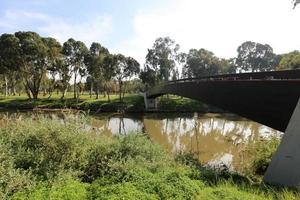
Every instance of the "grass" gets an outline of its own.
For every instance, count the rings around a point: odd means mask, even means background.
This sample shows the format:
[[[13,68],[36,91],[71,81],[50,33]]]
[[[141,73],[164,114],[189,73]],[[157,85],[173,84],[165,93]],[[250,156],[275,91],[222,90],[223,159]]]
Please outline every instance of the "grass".
[[[119,101],[119,95],[111,95],[111,101],[106,100],[108,98],[101,95],[99,99],[95,99],[95,97],[90,98],[88,94],[81,95],[79,100],[73,99],[73,93],[68,93],[65,99],[61,100],[59,95],[55,94],[49,99],[46,95],[44,98],[41,94],[39,100],[29,100],[25,94],[23,94],[20,96],[12,96],[4,97],[0,98],[0,107],[3,107],[7,109],[20,109],[18,110],[27,109],[76,109],[88,111],[88,110],[96,112],[136,112],[140,113],[145,112],[144,99],[142,95],[136,94],[126,94],[123,102]],[[221,110],[207,105],[195,100],[180,97],[171,95],[158,98],[158,112],[163,112],[221,112]]]
[[[0,130],[0,199],[75,199],[117,199],[152,199],[220,199],[224,200],[243,199],[283,199],[299,199],[299,193],[285,188],[272,188],[259,183],[250,181],[247,177],[237,174],[233,174],[225,170],[212,170],[203,166],[190,155],[170,155],[158,145],[154,143],[145,135],[137,133],[133,133],[126,136],[105,136],[85,129],[83,125],[90,119],[72,115],[63,122],[57,119],[49,119],[43,118],[31,119],[7,118],[3,119],[3,126]]]

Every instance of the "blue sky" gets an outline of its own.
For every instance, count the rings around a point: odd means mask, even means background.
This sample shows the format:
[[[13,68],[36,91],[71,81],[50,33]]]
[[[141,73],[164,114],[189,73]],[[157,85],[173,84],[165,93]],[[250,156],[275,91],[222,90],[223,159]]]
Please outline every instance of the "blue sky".
[[[103,38],[99,37],[99,40],[112,47],[117,45],[117,43],[128,38],[133,34],[132,25],[132,19],[136,13],[144,9],[156,8],[158,0],[129,0],[131,1],[117,0],[110,1],[108,0],[83,0],[79,1],[69,0],[0,0],[0,15],[4,22],[2,23],[11,23],[6,26],[0,26],[0,33],[9,32],[14,32],[20,30],[31,30],[36,31],[43,35],[47,35],[49,33],[40,27],[47,26],[48,20],[57,19],[58,21],[63,21],[69,24],[75,24],[79,26],[93,20],[93,18],[100,18],[99,29],[102,28],[101,23],[101,18],[111,21],[107,28],[108,30],[102,30],[102,32],[109,31],[109,37]],[[16,17],[16,21],[12,19]],[[87,32],[86,34],[92,34]]]
[[[296,49],[300,50],[300,28],[299,24],[300,16],[300,9],[299,5],[294,11],[291,0],[181,0],[0,0],[0,34],[30,30],[35,31],[44,36],[50,36],[56,38],[62,43],[71,37],[84,42],[89,46],[91,42],[96,41],[107,47],[114,53],[122,53],[127,56],[134,56],[142,65],[148,48],[151,47],[155,39],[160,36],[169,36],[181,45],[182,51],[187,51],[191,48],[205,48],[214,52],[217,56],[228,58],[236,56],[236,48],[243,42],[249,40],[257,42],[270,44],[276,53],[285,53]]]

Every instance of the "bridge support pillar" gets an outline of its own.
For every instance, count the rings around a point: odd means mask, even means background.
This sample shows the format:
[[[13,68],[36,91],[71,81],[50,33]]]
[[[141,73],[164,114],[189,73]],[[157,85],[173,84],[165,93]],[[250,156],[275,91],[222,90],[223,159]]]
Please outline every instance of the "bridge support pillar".
[[[146,110],[156,110],[157,108],[157,103],[155,98],[147,98],[147,96],[145,92],[144,94],[144,98],[145,106]]]
[[[294,187],[300,185],[300,101],[299,99],[297,105],[290,120],[284,135],[283,136],[281,143],[278,148],[276,152],[273,156],[270,164],[264,177],[264,182],[271,184],[289,186]]]

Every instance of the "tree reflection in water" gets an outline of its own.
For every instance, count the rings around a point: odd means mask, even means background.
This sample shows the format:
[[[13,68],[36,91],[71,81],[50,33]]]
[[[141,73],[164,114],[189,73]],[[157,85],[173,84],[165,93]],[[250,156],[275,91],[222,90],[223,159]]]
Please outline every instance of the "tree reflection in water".
[[[247,145],[259,140],[272,136],[280,137],[282,133],[252,121],[230,114],[165,114],[130,115],[126,115],[104,114],[93,116],[83,124],[83,129],[92,130],[99,134],[115,135],[117,134],[124,135],[136,132],[143,132],[149,135],[152,140],[157,142],[169,151],[173,153],[182,152],[187,152],[192,153],[204,164],[215,166],[224,165],[234,170],[240,170],[249,163],[249,157],[243,153]],[[9,116],[16,118],[28,117],[29,114],[33,118],[42,115],[51,118],[60,118],[64,124],[66,119],[71,114],[53,113],[42,113],[30,112],[21,114],[9,113],[2,113],[0,123],[0,127]],[[76,114],[70,116],[76,117]]]

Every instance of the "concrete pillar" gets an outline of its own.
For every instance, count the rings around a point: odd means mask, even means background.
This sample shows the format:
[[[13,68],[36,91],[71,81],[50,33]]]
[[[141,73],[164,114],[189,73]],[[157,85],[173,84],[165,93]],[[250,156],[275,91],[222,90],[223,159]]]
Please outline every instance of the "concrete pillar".
[[[281,143],[273,156],[270,164],[264,177],[264,182],[272,184],[279,185],[295,187],[300,185],[300,101],[299,99],[297,105],[290,120],[284,135],[283,136]],[[279,112],[275,114],[280,114]]]
[[[146,110],[156,110],[157,108],[157,103],[155,98],[147,98],[147,96],[145,92],[144,94],[144,98],[145,106]]]

